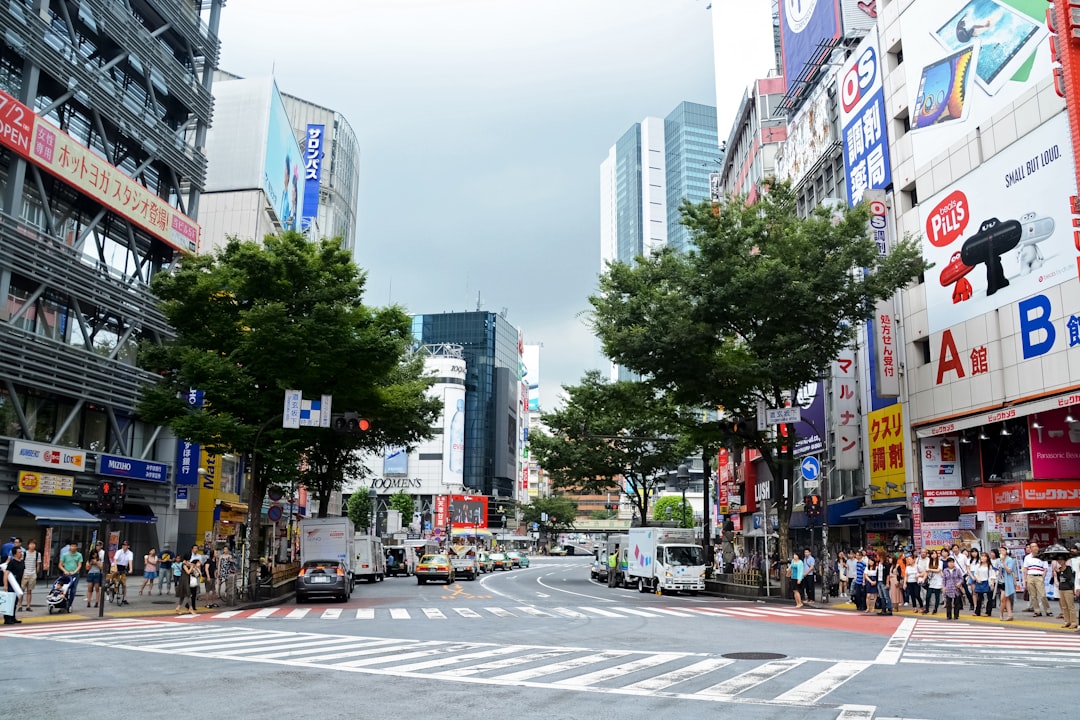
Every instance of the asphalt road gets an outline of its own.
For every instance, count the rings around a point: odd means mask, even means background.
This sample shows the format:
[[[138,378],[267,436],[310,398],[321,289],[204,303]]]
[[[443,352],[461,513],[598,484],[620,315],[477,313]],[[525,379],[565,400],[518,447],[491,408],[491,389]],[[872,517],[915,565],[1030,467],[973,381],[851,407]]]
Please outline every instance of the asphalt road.
[[[290,604],[262,610],[209,612],[196,617],[130,617],[31,623],[0,629],[0,661],[5,669],[4,717],[55,718],[75,713],[81,718],[205,716],[246,718],[287,713],[292,717],[390,719],[504,717],[528,720],[670,718],[736,712],[740,719],[998,718],[1008,711],[1063,714],[1075,710],[1074,679],[1080,666],[1080,635],[985,624],[864,615],[829,608],[807,609],[704,597],[646,595],[599,585],[588,579],[589,558],[534,558],[532,566],[449,585],[423,585],[404,577],[359,586],[348,603]]]

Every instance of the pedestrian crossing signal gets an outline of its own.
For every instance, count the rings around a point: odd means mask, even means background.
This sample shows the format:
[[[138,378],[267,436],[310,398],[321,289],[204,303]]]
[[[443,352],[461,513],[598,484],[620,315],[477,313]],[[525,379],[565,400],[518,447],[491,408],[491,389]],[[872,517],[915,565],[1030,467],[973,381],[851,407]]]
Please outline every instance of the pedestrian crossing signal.
[[[348,413],[334,414],[332,418],[331,426],[335,431],[344,433],[355,434],[369,431],[371,428],[371,422],[366,418],[360,417],[358,413],[352,412],[346,412]]]

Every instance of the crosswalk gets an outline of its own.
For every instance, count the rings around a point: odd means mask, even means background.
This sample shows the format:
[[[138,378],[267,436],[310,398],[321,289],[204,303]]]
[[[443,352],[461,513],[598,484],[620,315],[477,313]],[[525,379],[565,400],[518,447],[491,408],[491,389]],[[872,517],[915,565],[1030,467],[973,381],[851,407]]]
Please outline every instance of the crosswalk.
[[[982,665],[1080,669],[1080,634],[1024,629],[1003,625],[970,624],[943,620],[925,620],[919,619],[908,639],[900,659],[901,663]]]
[[[874,663],[816,658],[785,658],[765,661],[733,659],[707,653],[638,650],[393,638],[294,632],[263,625],[256,627],[208,623],[197,624],[132,618],[124,619],[32,625],[5,632],[4,636],[233,661],[279,664],[295,667],[498,685],[510,685],[578,691],[657,696],[701,701],[829,708],[825,697]]]
[[[603,606],[539,607],[530,605],[504,606],[391,607],[347,609],[336,607],[275,607],[256,610],[237,610],[208,613],[196,616],[179,616],[177,620],[295,620],[303,618],[337,621],[355,620],[366,621],[380,619],[403,620],[450,620],[566,618],[578,620],[677,617],[687,618],[714,617],[764,619],[832,616],[850,617],[850,613],[824,609],[804,609],[745,606],[668,607],[650,606],[646,608],[610,605]]]

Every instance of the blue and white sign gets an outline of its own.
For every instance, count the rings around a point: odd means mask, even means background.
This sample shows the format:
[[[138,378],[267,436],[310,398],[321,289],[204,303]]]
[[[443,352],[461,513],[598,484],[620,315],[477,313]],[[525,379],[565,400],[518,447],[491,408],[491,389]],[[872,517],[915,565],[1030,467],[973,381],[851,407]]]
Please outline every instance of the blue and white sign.
[[[802,476],[805,480],[812,481],[817,480],[820,475],[820,463],[816,457],[811,456],[803,459],[801,463],[801,468]]]
[[[99,454],[98,459],[98,474],[103,475],[163,483],[167,481],[168,467],[165,463],[152,462],[105,454]]]
[[[201,459],[201,445],[186,440],[178,439],[176,483],[179,486],[197,486],[199,482],[198,470]],[[186,399],[188,406],[192,409],[202,409],[204,402],[204,391],[190,388]]]
[[[891,175],[882,76],[881,56],[878,47],[878,36],[875,29],[864,39],[842,67],[839,76],[841,138],[847,178],[847,197],[849,205],[855,206],[862,201],[866,189],[883,189],[891,183]]]
[[[391,447],[386,450],[384,457],[384,463],[383,472],[384,476],[400,476],[407,475],[408,471],[408,453],[406,447]]]
[[[319,192],[321,177],[321,169],[324,156],[324,146],[325,124],[307,124],[305,142],[303,152],[305,178],[302,226],[302,230],[306,230],[317,220],[319,201]]]
[[[320,400],[308,400],[303,398],[300,390],[285,390],[282,428],[297,429],[301,427],[316,427],[329,428],[332,411],[332,396],[323,395]]]
[[[176,510],[184,510],[189,509],[189,489],[186,487],[176,487]]]
[[[789,90],[804,68],[818,54],[820,41],[840,38],[841,31],[840,10],[839,0],[782,0],[779,4],[781,27],[782,51],[786,85]]]

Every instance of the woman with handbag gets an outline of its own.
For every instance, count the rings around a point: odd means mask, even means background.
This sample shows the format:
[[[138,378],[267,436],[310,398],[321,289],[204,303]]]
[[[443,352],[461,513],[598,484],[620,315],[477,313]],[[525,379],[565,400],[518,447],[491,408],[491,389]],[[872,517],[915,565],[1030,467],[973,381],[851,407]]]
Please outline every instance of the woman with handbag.
[[[867,567],[864,574],[864,578],[866,598],[866,613],[875,613],[879,590],[878,585],[878,573],[877,562],[872,554],[867,556]]]
[[[907,589],[907,595],[912,609],[917,612],[923,608],[923,602],[921,596],[920,572],[914,556],[909,554],[906,565],[904,569]]]
[[[9,559],[0,570],[2,577],[0,584],[0,605],[3,609],[4,625],[19,624],[23,622],[17,619],[15,614],[18,601],[22,594],[14,576],[8,569]]]
[[[923,614],[932,614],[936,615],[940,606],[943,586],[941,572],[942,570],[939,552],[935,550],[931,552],[926,572],[925,587],[927,592],[924,604]],[[934,608],[932,613],[929,610],[931,596],[934,598]]]
[[[189,614],[193,615],[197,614],[196,609],[196,605],[200,587],[200,582],[203,578],[202,565],[200,559],[195,559],[184,563],[184,568],[186,577],[184,579],[187,586],[187,594],[188,604],[184,606],[189,608]]]
[[[990,586],[993,569],[989,555],[984,552],[979,554],[977,561],[969,566],[969,574],[972,580],[976,603],[975,602],[974,616],[980,616],[985,602],[987,607],[987,617],[991,613]]]

